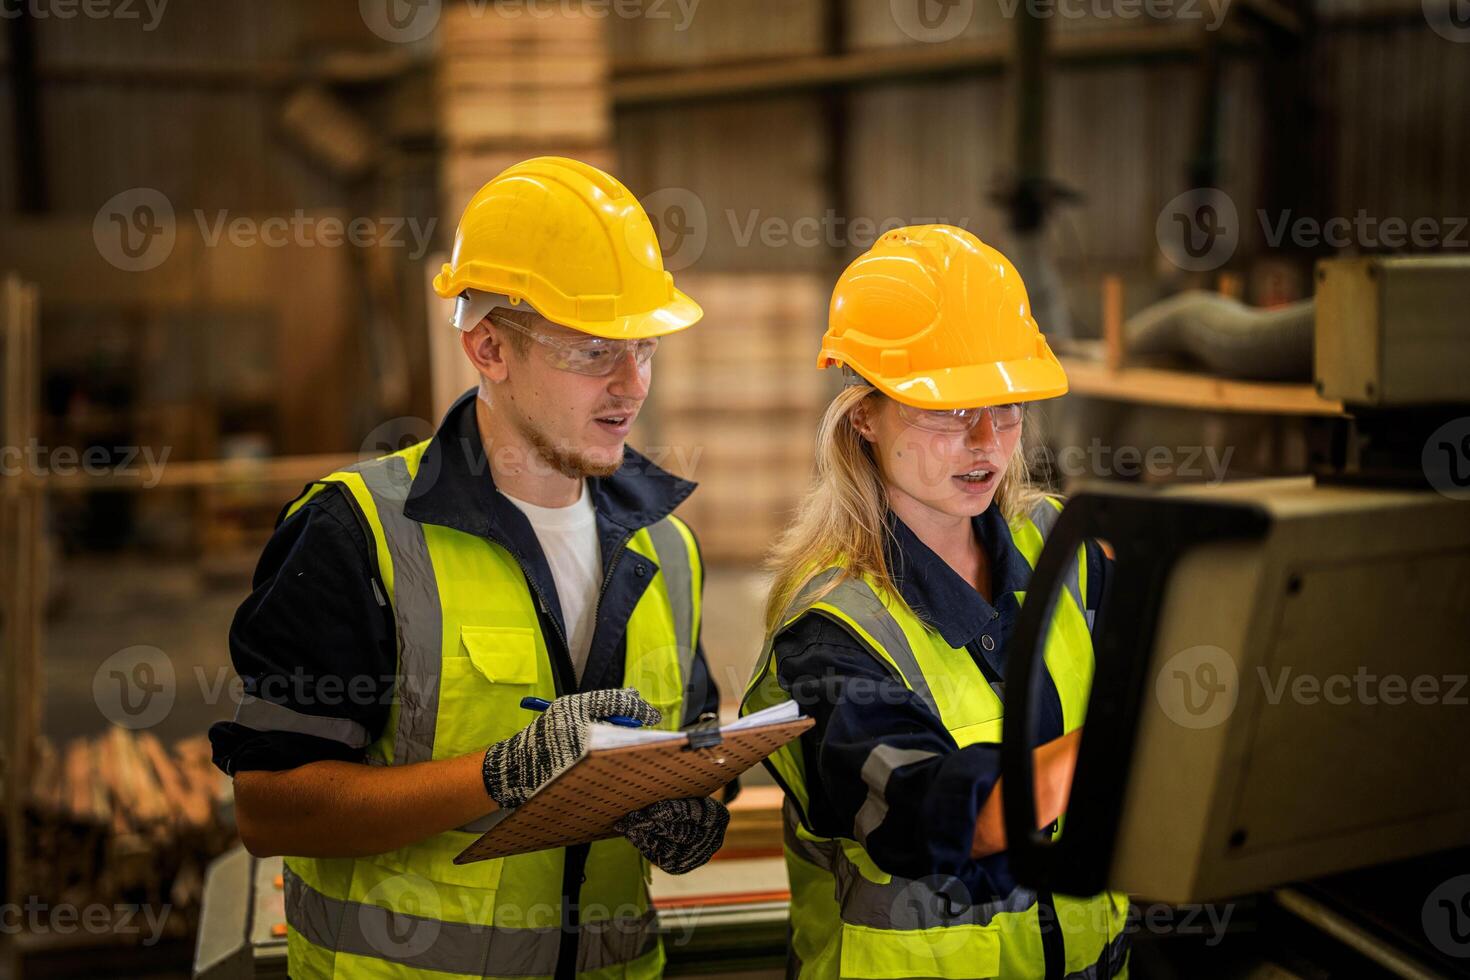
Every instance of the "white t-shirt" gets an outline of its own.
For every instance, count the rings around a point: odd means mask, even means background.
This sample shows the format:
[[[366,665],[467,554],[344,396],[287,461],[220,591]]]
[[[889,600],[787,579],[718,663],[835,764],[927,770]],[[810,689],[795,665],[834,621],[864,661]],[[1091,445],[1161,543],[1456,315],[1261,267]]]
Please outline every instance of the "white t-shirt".
[[[571,657],[579,684],[586,665],[594,630],[602,567],[593,506],[584,481],[578,502],[565,507],[549,508],[523,501],[501,491],[504,496],[526,515],[548,561],[566,626]]]

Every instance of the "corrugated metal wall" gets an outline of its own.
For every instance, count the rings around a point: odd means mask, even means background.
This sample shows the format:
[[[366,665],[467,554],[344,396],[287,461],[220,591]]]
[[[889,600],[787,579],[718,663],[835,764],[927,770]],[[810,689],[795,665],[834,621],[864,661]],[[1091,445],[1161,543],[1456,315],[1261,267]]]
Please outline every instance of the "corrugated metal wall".
[[[9,212],[13,207],[17,192],[14,170],[14,152],[10,142],[13,136],[7,135],[0,147],[0,213]],[[0,132],[14,134],[11,87],[9,73],[0,74]],[[0,44],[4,43],[8,23],[0,22]]]
[[[169,0],[156,21],[143,0],[126,6],[138,19],[88,17],[77,4],[62,18],[45,4],[32,7],[46,205],[39,215],[6,226],[23,238],[25,259],[13,263],[39,280],[48,269],[91,269],[100,257],[85,235],[102,205],[124,190],[144,186],[164,193],[173,209],[181,237],[167,264],[132,277],[141,294],[170,279],[195,308],[190,315],[203,324],[225,307],[278,314],[281,377],[298,368],[314,385],[283,384],[275,422],[240,414],[230,425],[275,427],[272,451],[301,452],[346,449],[383,417],[427,406],[421,269],[398,247],[383,261],[398,284],[369,280],[363,251],[288,242],[288,251],[263,244],[251,250],[225,245],[208,253],[210,261],[190,262],[190,244],[240,218],[389,216],[423,222],[434,214],[432,151],[390,151],[372,179],[350,183],[326,171],[285,133],[279,119],[283,100],[301,83],[322,79],[325,57],[349,52],[369,56],[404,50],[373,34],[356,5],[267,0],[238,4]],[[52,275],[42,301],[43,316],[58,317],[68,305],[127,305],[128,290],[106,290],[82,271],[69,278]],[[13,213],[18,193],[7,63],[0,72],[0,208]],[[332,90],[391,144],[390,86],[342,86]],[[168,364],[203,392],[215,385],[214,374],[175,356]],[[299,250],[307,259],[285,267],[300,274],[295,282],[270,263]],[[212,446],[213,435],[176,441],[181,454]],[[334,405],[332,409],[297,410],[310,397]],[[142,297],[131,305],[158,316]],[[407,386],[391,384],[401,372],[411,378]],[[14,30],[12,18],[2,17],[0,30]]]
[[[1124,66],[1071,69],[1057,73],[1050,96],[1049,149],[1053,176],[1082,194],[1081,202],[1058,211],[1053,252],[1063,266],[1090,261],[1148,262],[1154,249],[1153,227],[1162,204],[1186,187],[1185,163],[1190,153],[1193,75],[1186,66]],[[874,216],[944,217],[998,243],[1006,237],[1006,217],[990,196],[1011,167],[1009,144],[1010,109],[1003,79],[986,78],[950,82],[885,86],[857,94],[854,101],[853,210]],[[1253,197],[1260,150],[1258,126],[1250,111],[1258,92],[1253,71],[1241,64],[1226,72],[1222,146],[1225,156],[1224,189],[1241,200]]]
[[[816,53],[821,49],[821,0],[645,0],[635,8],[645,11],[645,16],[630,18],[612,16],[611,33],[614,70],[677,66],[690,67],[713,62],[749,60]]]
[[[991,194],[1010,169],[1010,103],[1002,74],[890,84],[851,90],[845,213],[830,221],[826,109],[817,94],[618,111],[619,174],[640,193],[687,190],[705,211],[700,269],[829,271],[843,256],[829,242],[860,249],[883,220],[949,219],[1003,245],[1006,221]],[[381,46],[351,4],[329,5],[261,0],[246,7],[173,0],[152,31],[144,4],[137,22],[41,19],[35,25],[42,78],[44,154],[53,213],[87,215],[120,189],[149,185],[184,206],[244,212],[365,205],[281,138],[275,120],[282,88],[261,82],[119,81],[129,66],[215,69],[253,64],[300,67],[329,45]],[[1320,0],[1308,103],[1314,124],[1310,158],[1292,164],[1324,175],[1319,216],[1442,217],[1470,214],[1470,183],[1461,175],[1470,135],[1470,49],[1431,32],[1416,0]],[[1161,205],[1183,189],[1192,142],[1196,78],[1192,65],[1176,62],[1059,65],[1050,86],[1049,149],[1053,176],[1082,192],[1082,202],[1059,210],[1049,232],[1053,253],[1069,280],[1084,281],[1125,266],[1145,272],[1154,261],[1153,225]],[[645,3],[643,18],[609,17],[617,71],[817,54],[824,44],[821,0],[666,0]],[[1224,74],[1220,181],[1245,216],[1245,254],[1264,248],[1259,219],[1266,138],[1262,108],[1281,93],[1269,92],[1257,58],[1233,55]],[[848,39],[853,48],[922,44],[905,31],[906,4],[847,0]],[[956,40],[1008,36],[1013,26],[1000,3],[961,3],[942,8],[963,21]],[[1144,19],[1057,17],[1057,32],[1146,26]],[[17,193],[13,153],[0,153],[0,208],[12,209]],[[11,133],[8,83],[0,73],[0,131]],[[1344,21],[1372,12],[1371,22]]]
[[[680,256],[712,271],[775,270],[806,270],[824,268],[830,251],[822,247],[778,247],[770,245],[801,219],[822,214],[828,206],[824,172],[827,150],[820,103],[812,98],[790,97],[739,103],[702,104],[619,113],[615,128],[621,178],[651,205],[654,221],[689,222],[706,243]],[[668,209],[683,208],[678,216]]]
[[[885,3],[866,0],[846,0],[850,46],[854,48],[884,47],[920,43],[940,43],[945,40],[970,41],[1010,36],[1014,28],[1014,13],[1025,0],[953,0],[947,3],[936,3],[929,0],[891,0]],[[1144,5],[1130,0],[1065,0],[1051,4],[1058,14],[1052,22],[1058,32],[1110,30],[1121,27],[1145,27],[1168,26],[1168,22],[1149,17]],[[1192,8],[1205,14],[1209,6],[1202,0]],[[1118,12],[1111,16],[1095,16],[1099,12]]]
[[[612,17],[614,66],[621,70],[693,65],[820,53],[824,43],[824,0],[646,0],[635,8],[645,12],[641,17]],[[858,49],[929,43],[936,38],[961,41],[1010,36],[1015,21],[1010,14],[1023,0],[958,0],[944,5],[925,0],[844,0],[848,47]],[[1084,15],[1057,17],[1057,31],[1109,30],[1122,26],[1167,26],[1167,22],[1150,19],[1135,0],[1087,0],[1085,5],[1075,0],[1064,8]],[[1095,17],[1091,12],[1117,8],[1126,12],[1114,17]],[[1200,0],[1195,9],[1208,11],[1206,0]],[[920,10],[926,2],[932,10]]]
[[[1431,32],[1416,0],[1364,6],[1366,0],[1322,2],[1307,103],[1314,125],[1308,158],[1282,164],[1325,174],[1327,217],[1365,209],[1379,216],[1444,216],[1470,213],[1470,182],[1461,174],[1470,125],[1470,49]],[[1049,231],[1053,253],[1073,287],[1112,270],[1150,276],[1158,261],[1154,227],[1163,204],[1188,187],[1188,165],[1194,151],[1197,71],[1188,61],[1058,65],[1050,84],[1049,149],[1052,176],[1081,192],[1082,202],[1059,209]],[[616,119],[623,176],[641,193],[675,186],[693,191],[710,212],[709,243],[699,263],[704,270],[830,268],[835,256],[827,249],[733,243],[726,214],[819,215],[830,204],[825,179],[826,139],[820,95],[810,94],[729,104],[622,109]],[[1006,221],[990,194],[1010,170],[1010,109],[1005,80],[999,73],[946,80],[886,83],[850,92],[847,218],[946,218],[1003,244]],[[1260,217],[1269,145],[1265,108],[1283,95],[1269,90],[1263,52],[1227,55],[1222,76],[1219,185],[1236,203],[1243,223],[1240,259],[1265,249]],[[786,3],[779,19],[765,4],[731,22],[730,4],[704,0],[687,35],[709,51],[712,31],[724,37],[722,56],[742,50],[752,57],[820,50],[821,19],[813,0]],[[678,35],[639,20],[620,20],[612,28],[622,72],[688,60]],[[849,42],[854,48],[916,44],[900,22],[903,4],[849,2]],[[1014,25],[997,4],[975,4],[967,15],[964,1],[950,6],[968,18],[956,41],[1008,36]],[[1059,32],[1158,26],[1142,19],[1057,17],[1052,26]],[[1369,25],[1345,26],[1336,19],[1370,10],[1376,19]]]
[[[42,16],[34,21],[45,166],[52,213],[86,215],[122,189],[143,185],[163,191],[176,205],[249,211],[346,206],[342,188],[303,159],[276,131],[277,108],[286,90],[249,68],[284,69],[307,66],[310,54],[335,44],[377,45],[353,5],[304,4],[283,0],[257,0],[248,5],[172,1],[155,21],[143,2],[129,5],[139,19]],[[7,151],[0,166],[3,209],[14,207],[14,156]],[[3,110],[7,145],[11,134],[8,92]]]
[[[1470,44],[1454,43],[1428,30],[1421,19],[1410,18],[1398,24],[1372,27],[1324,27],[1316,53],[1314,99],[1324,114],[1326,147],[1336,164],[1330,172],[1332,213],[1353,216],[1360,207],[1376,217],[1442,217],[1470,214],[1470,181],[1466,170],[1470,147]]]

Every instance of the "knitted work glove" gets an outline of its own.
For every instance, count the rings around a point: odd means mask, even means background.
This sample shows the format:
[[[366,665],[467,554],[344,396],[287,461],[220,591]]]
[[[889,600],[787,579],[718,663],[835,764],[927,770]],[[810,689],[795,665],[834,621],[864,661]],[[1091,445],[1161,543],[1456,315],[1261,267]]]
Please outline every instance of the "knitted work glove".
[[[729,820],[729,813],[725,806],[709,798],[702,797],[660,801],[622,817],[613,827],[621,833],[648,859],[670,874],[684,874],[706,863],[721,846]]]
[[[519,807],[543,784],[575,762],[585,750],[589,722],[620,714],[637,719],[647,726],[657,725],[662,719],[660,711],[643,700],[635,689],[627,688],[601,690],[559,697],[527,727],[514,735],[489,747],[485,754],[482,773],[487,794],[502,807]]]

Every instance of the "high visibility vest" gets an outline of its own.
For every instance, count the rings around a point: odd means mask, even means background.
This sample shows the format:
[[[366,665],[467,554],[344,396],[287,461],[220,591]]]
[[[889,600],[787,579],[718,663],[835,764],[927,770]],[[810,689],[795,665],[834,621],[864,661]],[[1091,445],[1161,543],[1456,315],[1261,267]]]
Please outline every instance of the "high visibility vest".
[[[555,698],[554,669],[526,575],[507,549],[482,537],[406,518],[402,510],[427,442],[328,476],[287,508],[288,516],[329,483],[348,490],[372,533],[379,575],[397,623],[399,663],[387,728],[366,750],[368,764],[399,765],[457,757],[510,737],[530,721],[522,697]],[[485,829],[481,820],[394,851],[360,859],[286,857],[284,877],[290,976],[297,978],[553,977],[561,948],[564,850],[553,849],[455,866],[453,859]],[[701,569],[693,536],[681,522],[669,517],[632,535],[622,560],[645,561],[655,574],[627,621],[624,686],[635,688],[663,714],[662,728],[676,729],[683,720],[699,623]],[[579,978],[661,977],[664,955],[647,889],[648,864],[631,844],[620,838],[592,843],[580,892],[580,931],[576,970]]]
[[[880,787],[892,770],[932,754],[879,744],[863,767],[871,792],[856,818],[855,839],[818,837],[806,817],[809,799],[800,744],[793,742],[768,758],[768,765],[785,790],[785,853],[791,888],[792,958],[801,978],[1041,978],[1046,967],[1041,921],[1059,922],[1067,977],[1127,976],[1126,897],[1108,892],[1088,898],[1042,895],[1020,886],[1001,898],[972,904],[962,882],[941,874],[913,880],[883,872],[863,845],[888,812]],[[838,568],[821,571],[806,584],[783,624],[770,639],[743,701],[742,714],[790,699],[778,682],[773,639],[808,611],[828,617],[845,627],[938,717],[959,746],[1001,741],[1003,701],[966,649],[951,647],[895,596],[866,579],[848,578],[814,604],[808,599],[841,574]],[[1090,618],[1086,610],[1086,554],[1080,547],[1047,635],[1044,659],[1061,701],[1064,734],[1082,725],[1093,669]],[[1014,542],[1033,568],[1062,505],[1047,497],[1028,516],[1009,522]]]

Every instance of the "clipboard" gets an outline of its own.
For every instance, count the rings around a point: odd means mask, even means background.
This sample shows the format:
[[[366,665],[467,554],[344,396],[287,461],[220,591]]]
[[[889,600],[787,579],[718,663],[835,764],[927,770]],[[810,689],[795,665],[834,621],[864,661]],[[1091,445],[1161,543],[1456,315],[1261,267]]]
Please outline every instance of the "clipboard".
[[[814,725],[810,716],[727,732],[712,724],[684,730],[684,737],[637,745],[590,749],[574,764],[538,789],[521,807],[493,813],[483,834],[453,859],[459,865],[545,849],[570,846],[620,836],[612,827],[620,817],[660,800],[708,796]]]

